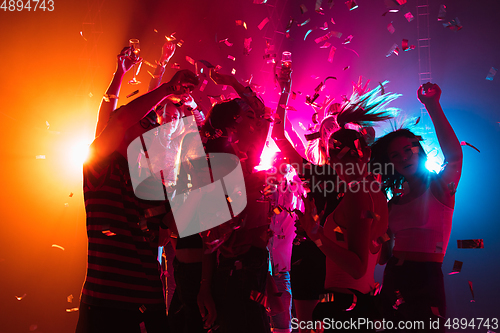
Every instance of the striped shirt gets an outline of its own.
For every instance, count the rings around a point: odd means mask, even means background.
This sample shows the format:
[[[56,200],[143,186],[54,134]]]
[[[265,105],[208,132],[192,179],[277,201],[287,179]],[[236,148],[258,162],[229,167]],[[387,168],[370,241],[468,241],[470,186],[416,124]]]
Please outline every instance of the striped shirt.
[[[144,209],[152,207],[152,203],[137,198],[133,192],[127,160],[117,151],[102,160],[89,159],[83,168],[84,176],[83,180],[88,242],[88,255],[87,274],[82,293],[82,302],[90,305],[129,309],[164,307],[164,300],[157,258],[157,239],[159,224],[148,220],[147,225],[139,222],[144,215]]]

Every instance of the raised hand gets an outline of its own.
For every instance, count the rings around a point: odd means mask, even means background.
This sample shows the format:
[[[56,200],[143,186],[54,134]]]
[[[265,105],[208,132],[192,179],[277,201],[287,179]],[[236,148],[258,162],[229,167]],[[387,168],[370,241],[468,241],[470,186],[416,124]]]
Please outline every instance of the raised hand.
[[[162,65],[169,61],[174,54],[176,49],[176,45],[172,42],[170,41],[166,41],[162,48],[162,53],[160,58],[160,62]]]
[[[181,70],[177,71],[168,83],[168,85],[172,86],[174,90],[174,94],[179,95],[188,94],[193,91],[195,87],[199,84],[199,80],[197,76],[192,71],[184,69],[186,70]]]
[[[125,47],[125,49],[124,47],[118,56],[117,54],[117,73],[122,74],[123,74],[129,71],[133,66],[133,65],[142,61],[142,58],[136,57],[135,56],[133,52],[131,47]]]
[[[436,84],[432,84],[434,83],[427,82],[419,87],[417,91],[417,96],[420,102],[425,105],[439,103],[440,98],[441,94],[441,90],[439,86]]]

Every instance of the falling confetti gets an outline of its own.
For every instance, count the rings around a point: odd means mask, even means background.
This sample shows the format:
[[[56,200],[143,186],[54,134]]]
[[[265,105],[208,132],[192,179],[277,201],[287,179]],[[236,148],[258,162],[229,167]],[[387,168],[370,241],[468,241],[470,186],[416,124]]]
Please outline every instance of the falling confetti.
[[[230,55],[228,55],[227,58],[231,60],[235,61],[235,57]]]
[[[225,45],[229,47],[233,46],[233,43],[229,42],[227,37],[226,39],[220,40],[219,43],[225,43]]]
[[[306,33],[304,37],[304,42],[306,39],[309,35],[314,29],[309,29]]]
[[[468,240],[457,240],[457,245],[459,249],[483,249],[484,247],[484,243],[483,239],[472,239]]]
[[[48,121],[46,121],[47,130],[48,129],[50,128],[50,125]]]
[[[453,267],[452,272],[449,273],[449,275],[452,275],[460,273],[462,268],[463,262],[455,260],[454,263]]]
[[[392,35],[395,31],[395,29],[392,23],[393,22],[389,23],[387,27],[388,30]]]
[[[188,56],[186,56],[186,59],[190,64],[195,65],[195,60],[192,58]]]
[[[68,297],[67,295],[67,301],[68,303],[72,303],[72,302],[74,298],[74,297],[71,293]]]
[[[64,247],[54,244],[52,244],[51,247],[60,249],[64,251],[66,249]]]
[[[410,13],[412,12],[408,12],[405,14],[404,15],[408,22],[411,22],[414,18],[414,16]]]
[[[77,307],[73,308],[70,308],[66,309],[66,311],[67,313],[79,311],[79,308]]]
[[[346,5],[349,10],[353,10],[357,8],[358,8],[358,6],[355,0],[349,0],[345,2]]]
[[[328,62],[332,63],[333,62],[333,58],[335,54],[336,50],[336,47],[332,45],[331,49],[330,50],[328,58]]]
[[[444,21],[444,19],[446,15],[446,6],[443,4],[441,4],[440,7],[437,20],[440,21]]]
[[[236,69],[234,67],[231,72],[231,74],[235,75],[234,74],[236,73]]]
[[[462,29],[462,26],[458,18],[458,17],[453,20],[449,21],[451,22],[443,23],[443,24],[444,27],[448,28],[453,31],[456,32]]]
[[[349,35],[342,44],[345,44],[343,45],[350,43],[352,41],[353,35]]]
[[[316,12],[321,12],[322,10],[321,6],[322,4],[322,0],[316,0],[315,9]]]
[[[181,68],[180,64],[176,63],[173,63],[171,66],[171,68],[176,69],[181,69]]]
[[[350,68],[350,66],[347,66],[343,68],[344,71]]]
[[[209,82],[205,79],[204,79],[199,89],[200,92],[203,92],[206,87],[208,83]]]
[[[19,301],[21,301],[25,296],[26,298],[26,293],[23,294],[23,295],[19,297],[20,296],[15,296],[15,298]]]
[[[261,30],[263,29],[265,25],[269,22],[269,18],[267,17],[265,18],[264,18],[262,22],[258,25],[258,29]]]
[[[69,195],[69,197],[73,197],[74,194],[71,192]]]
[[[466,146],[466,145],[474,149],[480,153],[480,150],[471,144],[467,142],[463,141],[461,141],[460,144],[462,146]]]
[[[323,23],[325,24],[321,27],[320,28],[320,29],[325,31],[328,30],[328,23],[326,22]]]
[[[492,81],[497,72],[497,69],[493,67],[491,67],[488,74],[486,78],[486,80]]]
[[[301,27],[304,26],[310,22],[312,20],[309,18],[303,22],[299,24],[296,25],[299,26]]]
[[[249,38],[245,38],[244,41],[244,53],[245,55],[249,55],[249,54],[252,49],[250,46],[252,41],[252,39],[250,36]]]
[[[386,55],[386,57],[388,57],[392,55],[393,53],[397,55],[399,54],[399,49],[398,44],[394,43],[390,50]]]
[[[303,14],[308,11],[306,6],[303,4],[300,5],[301,14]]]
[[[69,207],[69,203],[65,203],[64,205],[65,207]]]
[[[328,48],[332,45],[328,42],[325,42],[325,44],[319,47],[323,49],[325,48]]]
[[[139,93],[139,90],[136,90],[134,91],[125,97],[129,98]]]
[[[36,159],[45,159],[46,158],[45,155],[38,155],[37,154]]]
[[[88,40],[83,36],[83,31],[80,31],[80,34],[82,38],[86,41]]]
[[[470,281],[468,281],[468,282],[472,296],[472,300],[469,302],[475,302],[474,295],[473,287],[473,283]]]
[[[410,45],[409,47],[408,42],[408,40],[407,39],[403,39],[402,42],[402,47],[403,51],[407,51],[415,49],[415,45]]]

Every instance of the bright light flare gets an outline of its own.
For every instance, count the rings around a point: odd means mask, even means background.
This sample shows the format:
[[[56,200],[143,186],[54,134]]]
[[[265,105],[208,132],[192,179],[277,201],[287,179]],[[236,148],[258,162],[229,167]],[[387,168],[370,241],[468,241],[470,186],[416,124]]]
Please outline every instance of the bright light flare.
[[[88,157],[90,144],[83,140],[81,140],[71,145],[70,150],[69,158],[72,165],[79,168],[83,166],[83,164],[86,160]]]
[[[427,160],[425,164],[426,168],[430,171],[432,172],[439,173],[440,172],[442,168],[442,164],[438,156],[428,156]]]

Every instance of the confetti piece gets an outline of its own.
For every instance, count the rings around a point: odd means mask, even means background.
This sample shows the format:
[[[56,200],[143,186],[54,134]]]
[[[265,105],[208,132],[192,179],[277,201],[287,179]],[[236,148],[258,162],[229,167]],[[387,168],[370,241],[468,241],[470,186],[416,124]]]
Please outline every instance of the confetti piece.
[[[52,244],[51,247],[60,249],[64,251],[66,249],[64,247],[54,244]]]
[[[69,207],[69,203],[65,203],[64,205],[65,207]]]
[[[355,0],[349,0],[344,3],[348,6],[347,7],[350,11],[355,9],[359,7],[358,6]]]
[[[443,23],[444,28],[445,27],[448,28],[453,31],[456,32],[462,29],[462,25],[461,25],[459,20],[458,17],[453,20],[449,21],[451,22]]]
[[[396,1],[399,5],[403,5],[407,3],[407,0],[396,0]]]
[[[74,312],[79,311],[79,308],[77,307],[73,308],[70,308],[66,309],[66,312],[71,313],[69,312]]]
[[[258,25],[258,29],[261,30],[263,29],[265,25],[269,22],[269,18],[267,17]]]
[[[332,31],[330,31],[330,32],[321,37],[315,39],[315,41],[317,44],[327,40],[331,37],[334,36],[338,38],[340,38],[342,34],[343,33]]]
[[[67,295],[67,301],[68,303],[72,303],[72,302],[74,298],[74,297],[71,293],[68,297]]]
[[[328,62],[332,63],[333,62],[333,58],[335,54],[336,50],[336,47],[332,45],[330,50],[328,58]]]
[[[292,92],[292,100],[295,100],[296,98],[296,94],[297,96],[296,92]]]
[[[80,34],[82,38],[86,41],[88,40],[83,36],[83,32],[81,31],[80,30]]]
[[[411,22],[414,18],[414,16],[410,13],[412,12],[408,12],[405,14],[404,15],[408,22]]]
[[[176,69],[181,69],[181,68],[180,64],[176,63],[175,63],[171,65],[171,68]]]
[[[185,41],[181,39],[176,45],[178,46],[176,47],[182,47],[182,46],[184,42]]]
[[[470,281],[468,281],[468,282],[472,296],[472,300],[469,302],[475,302],[474,298],[473,283]]]
[[[292,26],[294,21],[296,21],[291,16],[285,30],[288,33],[289,32]],[[269,48],[270,45],[268,41],[266,39],[266,48]]]
[[[233,46],[233,43],[229,42],[227,37],[226,39],[220,40],[219,43],[225,43],[225,45],[227,45],[229,47]]]
[[[142,312],[140,313],[144,313],[146,310],[146,306],[145,305],[141,305],[139,308],[139,310]]]
[[[355,50],[348,48],[344,46],[344,48],[351,51],[357,55],[358,58],[359,56],[359,55]]]
[[[420,122],[421,118],[422,117],[418,117],[414,125],[416,125]]]
[[[47,130],[48,129],[50,128],[50,125],[48,121],[46,121]]]
[[[140,329],[141,333],[147,333],[146,327],[144,322],[141,322],[140,325]]]
[[[350,68],[350,66],[347,66],[343,68],[344,71]]]
[[[342,44],[345,44],[343,45],[350,43],[352,41],[353,35],[349,35]]]
[[[471,144],[467,142],[463,141],[461,141],[460,144],[461,146],[465,146],[466,145],[474,149],[480,153],[480,150]]]
[[[37,154],[36,159],[45,159],[46,158],[45,155],[38,155]]]
[[[446,15],[446,6],[443,4],[440,5],[438,16],[437,19],[439,21],[444,21],[444,19]]]
[[[315,9],[316,12],[321,12],[322,10],[321,6],[322,4],[322,0],[316,0]]]
[[[89,94],[88,94],[91,99],[93,96],[93,95],[90,91]]]
[[[129,98],[139,93],[139,90],[136,90],[125,97]]]
[[[204,79],[199,89],[200,92],[203,92],[208,83],[209,82],[205,79]]]
[[[392,55],[393,53],[397,55],[399,54],[399,49],[398,44],[394,43],[390,50],[386,55],[386,57],[388,57]]]
[[[484,243],[483,239],[472,239],[468,240],[457,240],[457,245],[459,249],[483,249],[484,247]]]
[[[230,55],[229,54],[227,58],[231,60],[235,61],[235,57]]]
[[[158,30],[156,29],[152,30],[156,33],[158,33]]]
[[[491,67],[488,74],[486,78],[486,80],[492,81],[497,72],[497,69],[493,67]]]
[[[333,18],[331,18],[331,20],[332,24],[336,24]]]
[[[249,54],[252,49],[250,46],[252,41],[252,39],[250,36],[249,38],[245,38],[244,41],[244,53],[245,55],[249,55]]]
[[[402,42],[402,47],[403,51],[407,51],[415,49],[415,45],[410,45],[409,47],[408,42],[408,40],[407,39],[403,39]]]
[[[328,42],[325,42],[325,44],[319,47],[322,48],[325,49],[323,48],[328,48],[332,45]]]
[[[192,58],[188,56],[186,56],[186,59],[190,64],[195,65],[195,60]]]
[[[405,303],[405,302],[400,292],[401,291],[395,291],[397,299],[394,305],[393,304],[393,309],[398,310],[398,309],[400,305]]]
[[[282,210],[282,208],[278,206],[279,207],[275,207],[273,211],[276,215],[277,215],[281,214]]]
[[[306,6],[303,4],[300,5],[301,14],[303,14],[308,11]]]
[[[234,74],[236,73],[236,69],[234,67],[231,72],[231,74],[235,75]]]
[[[314,29],[309,29],[306,33],[304,37],[304,42],[306,39],[309,35]]]
[[[309,18],[303,22],[299,24],[296,25],[299,26],[301,27],[304,26],[310,22],[312,20]]]
[[[462,268],[463,262],[455,260],[454,263],[452,270],[448,275],[452,275],[460,273]]]
[[[323,23],[325,24],[321,27],[320,28],[320,29],[325,31],[328,30],[328,23],[326,22]]]
[[[266,0],[254,0],[253,3],[256,4],[264,4],[268,1]]]
[[[393,22],[389,23],[387,27],[388,30],[392,35],[395,31],[395,29],[392,23]]]
[[[19,301],[21,301],[25,296],[26,298],[26,293],[23,294],[23,295],[19,297],[20,296],[15,296],[15,298]]]
[[[286,110],[293,111],[297,111],[293,106],[287,105],[286,108]]]

